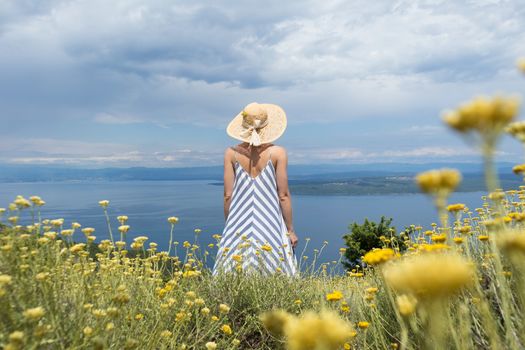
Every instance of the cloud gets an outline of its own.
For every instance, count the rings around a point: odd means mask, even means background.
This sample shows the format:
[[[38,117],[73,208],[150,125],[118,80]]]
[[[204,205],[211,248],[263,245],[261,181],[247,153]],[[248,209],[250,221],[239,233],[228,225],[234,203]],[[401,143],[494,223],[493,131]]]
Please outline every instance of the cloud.
[[[390,158],[390,157],[395,158],[404,157],[408,158],[415,157],[447,157],[470,156],[479,156],[479,152],[471,149],[463,149],[443,147],[422,147],[418,148],[409,150],[388,150],[381,153],[380,152],[380,156]]]
[[[369,151],[361,149],[352,148],[346,149],[342,148],[306,149],[289,152],[290,163],[309,163],[313,161],[317,162],[334,163],[340,162],[344,163],[351,162],[385,162],[392,161],[413,162],[411,161],[426,162],[436,160],[447,160],[445,159],[460,160],[475,159],[479,158],[479,152],[469,148],[463,147],[459,148],[443,147],[418,147],[409,149],[396,149],[381,151]],[[499,155],[503,156],[508,155],[501,151]]]
[[[94,121],[98,123],[107,124],[132,124],[144,122],[144,120],[138,117],[133,116],[119,115],[115,115],[107,113],[99,113],[94,117]]]
[[[166,148],[145,147],[146,140],[162,133],[147,126],[176,129],[181,125],[197,127],[185,129],[185,136],[174,133],[173,140],[182,140],[189,132],[209,128],[205,146],[187,141],[178,141],[175,149],[191,149],[198,154],[222,147],[223,130],[227,122],[246,104],[253,101],[278,103],[285,108],[291,127],[304,124],[356,123],[348,128],[357,134],[367,121],[377,127],[379,133],[398,135],[401,139],[409,134],[430,135],[443,132],[434,125],[441,111],[480,93],[511,92],[523,90],[523,81],[513,66],[516,58],[524,54],[522,47],[525,37],[525,20],[520,1],[435,2],[431,1],[326,1],[282,2],[271,0],[263,6],[255,0],[235,3],[225,1],[191,2],[160,0],[26,1],[4,1],[0,15],[0,76],[0,96],[2,128],[0,137],[35,137],[38,132],[53,138],[63,136],[56,126],[82,125],[81,142],[103,144],[109,139],[96,128],[135,127],[133,136],[123,145],[124,151],[151,154]],[[376,147],[406,149],[400,141],[385,138],[379,145],[363,144],[332,156],[346,158],[363,153],[377,152]],[[320,144],[330,144],[331,134],[319,135]],[[107,155],[88,149],[85,154],[98,157]],[[413,149],[425,149],[424,140],[418,140]],[[336,149],[342,145],[332,144],[325,147]],[[158,161],[144,155],[146,162]]]
[[[145,148],[140,149],[123,144],[109,143],[82,142],[73,140],[47,139],[5,139],[0,142],[0,162],[16,164],[45,164],[86,166],[90,167],[111,166],[127,167],[136,166],[169,167],[179,167],[213,165],[222,165],[223,149],[212,148],[204,150],[183,148],[179,148],[171,150],[149,150]],[[470,160],[479,158],[479,153],[472,149],[465,147],[418,147],[406,149],[393,149],[381,151],[375,151],[358,148],[341,148],[325,147],[305,148],[297,147],[288,151],[290,164],[321,163],[335,163],[403,161],[426,161],[450,159]],[[504,157],[510,155],[500,151],[499,156]]]
[[[210,150],[202,151],[183,148],[166,151],[152,151],[145,149],[140,149],[126,144],[87,142],[72,140],[40,138],[36,139],[25,139],[5,138],[0,141],[0,162],[15,164],[37,164],[60,165],[70,165],[94,167],[109,166],[129,167],[134,166],[171,167],[200,166],[207,164],[222,164],[223,150]]]
[[[128,167],[144,166],[153,167],[185,167],[211,165],[218,165],[222,164],[221,155],[213,152],[206,152],[179,150],[175,150],[170,152],[164,152],[148,153],[137,151],[101,155],[95,156],[88,154],[67,155],[61,154],[54,156],[43,155],[37,156],[30,156],[12,157],[8,159],[0,159],[3,163],[14,164],[62,165],[72,165],[82,167],[107,167],[105,166]]]
[[[127,152],[131,151],[133,147],[129,145],[112,143],[88,142],[72,140],[45,138],[21,138],[5,137],[0,140],[0,152],[4,155],[36,154],[55,155],[82,155],[86,154],[95,155],[100,155],[108,153]]]

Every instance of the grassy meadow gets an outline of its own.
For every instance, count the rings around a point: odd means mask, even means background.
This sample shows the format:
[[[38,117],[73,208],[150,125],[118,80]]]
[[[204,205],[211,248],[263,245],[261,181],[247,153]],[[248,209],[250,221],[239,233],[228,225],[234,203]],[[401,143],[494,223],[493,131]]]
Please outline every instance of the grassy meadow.
[[[447,198],[461,182],[461,174],[453,169],[437,169],[419,174],[415,180],[421,190],[433,198],[436,206],[436,223],[428,227],[413,227],[413,233],[382,238],[383,246],[368,252],[356,268],[343,274],[331,273],[340,268],[345,249],[341,246],[339,262],[317,263],[324,247],[298,255],[302,271],[296,278],[277,274],[267,277],[242,272],[242,252],[233,256],[238,267],[234,273],[213,277],[205,264],[215,256],[220,236],[214,236],[218,243],[207,246],[198,245],[198,230],[194,242],[178,242],[173,239],[178,217],[163,218],[171,228],[168,251],[158,251],[157,246],[146,237],[126,238],[130,230],[125,216],[118,216],[119,226],[112,228],[107,214],[108,200],[100,200],[101,212],[107,216],[110,239],[97,241],[95,231],[84,223],[67,223],[61,218],[42,218],[40,210],[46,203],[38,195],[27,199],[20,196],[0,211],[0,344],[5,349],[286,349],[294,350],[371,349],[523,349],[525,345],[525,324],[523,320],[525,303],[525,186],[507,190],[500,189],[494,164],[497,142],[505,131],[525,143],[525,122],[516,122],[519,102],[515,97],[478,97],[445,114],[444,121],[456,132],[480,149],[485,166],[486,195],[480,208],[468,208],[460,203],[448,203]],[[525,174],[525,164],[513,168],[517,176]],[[30,218],[33,225],[18,225],[22,218]],[[399,240],[403,240],[408,249],[401,253]],[[258,254],[269,253],[263,247]]]

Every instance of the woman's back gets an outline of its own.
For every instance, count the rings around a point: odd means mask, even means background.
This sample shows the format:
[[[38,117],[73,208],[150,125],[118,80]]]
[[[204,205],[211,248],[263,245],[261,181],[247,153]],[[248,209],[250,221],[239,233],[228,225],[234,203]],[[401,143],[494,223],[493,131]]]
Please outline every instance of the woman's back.
[[[234,269],[245,271],[259,271],[265,273],[281,272],[290,275],[295,275],[297,268],[297,262],[288,235],[288,231],[284,222],[280,205],[276,174],[277,158],[272,159],[272,154],[280,149],[276,146],[268,144],[248,156],[242,146],[232,147],[233,155],[232,163],[234,178],[230,205],[214,268],[214,275],[219,271],[227,272]],[[225,167],[229,165],[225,159]]]

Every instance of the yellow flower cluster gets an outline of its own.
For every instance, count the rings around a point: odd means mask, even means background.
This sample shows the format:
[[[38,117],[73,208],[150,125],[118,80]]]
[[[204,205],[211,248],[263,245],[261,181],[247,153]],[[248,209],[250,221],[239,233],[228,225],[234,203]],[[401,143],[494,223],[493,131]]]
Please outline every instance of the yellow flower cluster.
[[[45,202],[41,197],[37,196],[31,196],[30,199],[31,202],[36,206],[40,207],[46,204],[45,203]]]
[[[265,244],[261,246],[261,249],[268,252],[272,251],[272,246],[268,244]]]
[[[497,241],[498,245],[501,249],[510,253],[518,253],[525,254],[525,232],[521,231],[512,231],[510,232],[505,232],[500,235]]]
[[[514,137],[518,140],[522,142],[525,142],[525,122],[523,121],[518,121],[512,123],[508,125],[505,131]]]
[[[449,253],[442,254],[436,253],[425,254],[407,257],[385,267],[383,271],[386,281],[393,289],[400,292],[414,295],[420,298],[431,298],[451,295],[472,283],[474,275],[473,267],[466,259],[457,254]]]
[[[400,314],[404,316],[408,316],[414,313],[416,309],[417,301],[417,299],[411,295],[410,295],[403,294],[396,297],[396,303]]]
[[[466,206],[464,205],[466,204],[458,203],[456,204],[454,204],[448,205],[446,209],[450,212],[458,212],[464,210]]]
[[[177,223],[178,223],[179,220],[178,217],[176,217],[172,216],[174,217],[169,217],[168,220],[169,223],[173,225]]]
[[[417,175],[416,180],[417,183],[423,192],[428,193],[436,193],[440,192],[449,193],[455,190],[461,181],[461,175],[458,170],[445,168],[443,169],[426,171]]]
[[[284,334],[287,344],[287,349],[292,350],[307,350],[330,349],[336,349],[340,348],[355,335],[355,332],[350,324],[338,316],[332,311],[322,311],[318,314],[311,311],[307,311],[299,316],[293,316],[281,310],[277,310],[261,315],[261,320],[266,328],[274,334]]]
[[[326,300],[329,301],[338,301],[342,299],[343,298],[343,294],[342,292],[338,290],[335,290],[331,293],[326,294]]]
[[[464,133],[472,131],[477,131],[483,134],[499,132],[516,117],[519,107],[519,100],[515,98],[493,97],[495,98],[481,97],[477,97],[471,101],[463,104],[455,111],[447,112],[444,116],[444,121],[452,128],[460,132]]]
[[[514,166],[513,169],[512,169],[515,174],[520,175],[525,175],[525,164],[521,164]]]
[[[375,249],[365,254],[365,255],[362,260],[367,264],[372,265],[377,265],[383,263],[392,259],[396,257],[396,254],[393,249],[389,248],[383,248],[379,249]]]

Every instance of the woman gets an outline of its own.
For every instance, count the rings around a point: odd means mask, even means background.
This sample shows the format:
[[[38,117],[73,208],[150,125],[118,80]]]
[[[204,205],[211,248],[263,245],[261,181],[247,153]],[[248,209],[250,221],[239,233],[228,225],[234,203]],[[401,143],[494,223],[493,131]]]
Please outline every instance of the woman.
[[[277,272],[295,276],[297,270],[297,260],[294,252],[298,239],[293,229],[291,198],[288,187],[287,172],[287,155],[285,149],[271,143],[282,135],[286,127],[286,115],[278,105],[251,103],[228,124],[227,135],[244,142],[226,150],[224,158],[224,213],[226,222],[216,259],[213,274],[230,271],[234,269],[241,271],[260,272],[268,274]]]

